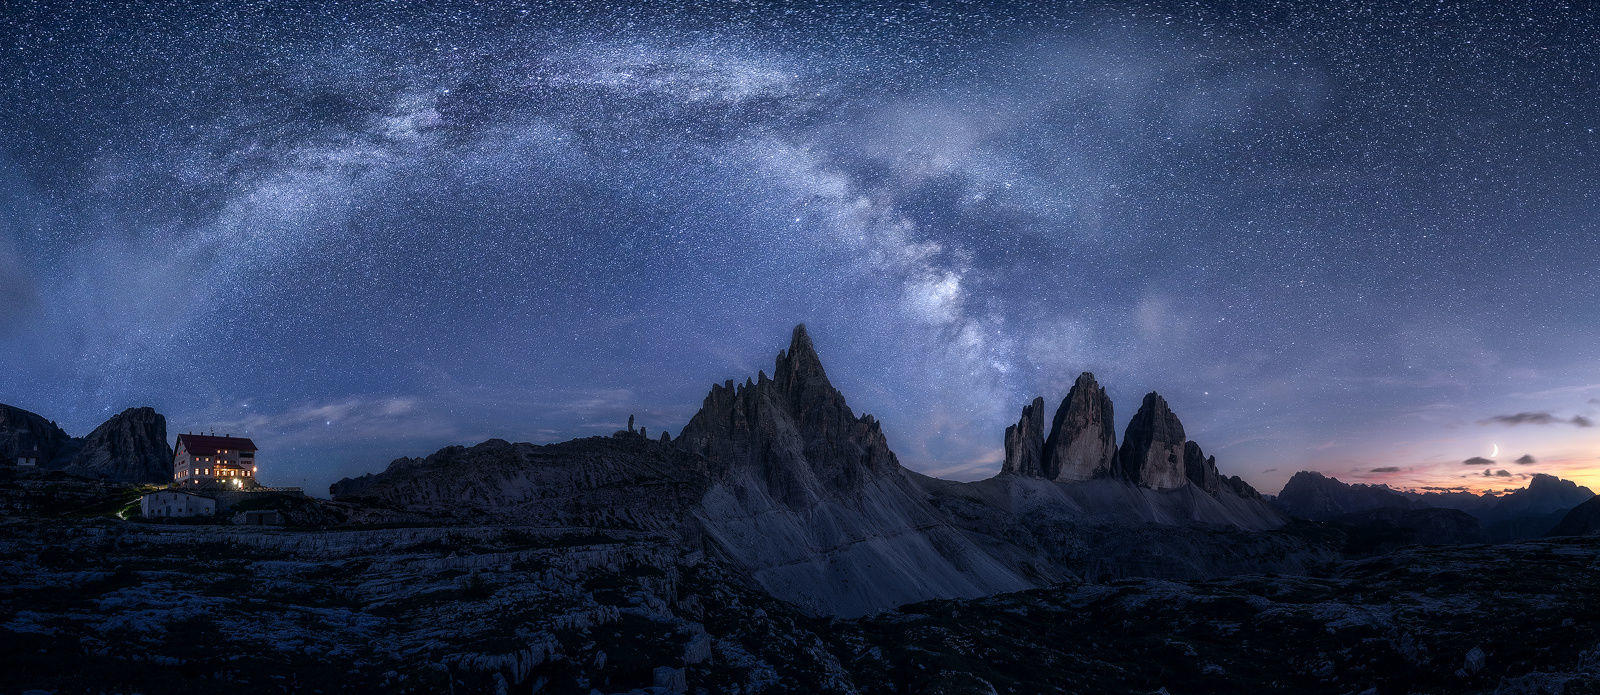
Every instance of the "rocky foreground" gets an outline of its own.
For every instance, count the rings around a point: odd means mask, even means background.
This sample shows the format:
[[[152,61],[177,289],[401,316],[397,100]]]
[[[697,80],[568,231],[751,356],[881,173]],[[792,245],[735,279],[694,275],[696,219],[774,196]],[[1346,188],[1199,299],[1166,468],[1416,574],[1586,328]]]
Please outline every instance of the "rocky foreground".
[[[752,588],[711,559],[649,533],[567,527],[423,526],[301,530],[133,523],[103,518],[13,517],[0,524],[0,691],[107,692],[477,692],[1006,693],[1066,692],[1571,693],[1600,689],[1600,539],[1562,539],[1494,545],[1412,548],[1363,560],[1339,562],[1303,576],[1248,575],[1213,581],[1129,580],[1069,583],[972,600],[933,600],[859,619],[813,618]]]

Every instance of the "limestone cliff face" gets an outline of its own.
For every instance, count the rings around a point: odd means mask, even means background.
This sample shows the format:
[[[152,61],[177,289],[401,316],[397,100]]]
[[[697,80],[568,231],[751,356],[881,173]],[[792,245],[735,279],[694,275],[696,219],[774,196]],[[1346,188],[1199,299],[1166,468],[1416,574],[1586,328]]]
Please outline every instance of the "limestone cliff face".
[[[61,469],[75,475],[118,482],[141,483],[159,483],[172,481],[173,452],[166,440],[166,422],[163,416],[150,408],[129,408],[101,424],[87,438],[72,438],[52,422],[36,414],[6,405],[0,405],[0,460],[11,466],[21,451],[38,451],[41,468]]]
[[[1216,467],[1215,457],[1206,457],[1198,443],[1190,441],[1185,444],[1184,453],[1184,461],[1185,475],[1190,482],[1208,493],[1215,494],[1222,488],[1223,481]]]
[[[150,483],[172,482],[173,476],[173,451],[167,442],[165,418],[150,407],[126,409],[95,429],[83,442],[64,469],[73,474],[121,482]]]
[[[1078,481],[1110,475],[1114,467],[1117,452],[1112,402],[1091,372],[1084,372],[1078,378],[1056,412],[1049,435],[1044,444],[1044,477],[1057,480]]]
[[[7,465],[13,465],[19,453],[36,451],[40,453],[40,466],[49,466],[58,459],[69,457],[77,444],[70,436],[54,423],[41,416],[26,410],[0,404],[0,461]]]
[[[1045,477],[1043,457],[1044,441],[1042,432],[1044,403],[1043,397],[1036,397],[1029,405],[1024,407],[1018,423],[1008,427],[1005,433],[1005,457],[1002,469],[1003,474],[1019,475],[1030,477]]]
[[[1184,448],[1187,440],[1181,423],[1162,397],[1152,391],[1145,396],[1140,408],[1127,427],[1118,456],[1119,473],[1130,482],[1156,489],[1178,488],[1188,482],[1184,465]]]

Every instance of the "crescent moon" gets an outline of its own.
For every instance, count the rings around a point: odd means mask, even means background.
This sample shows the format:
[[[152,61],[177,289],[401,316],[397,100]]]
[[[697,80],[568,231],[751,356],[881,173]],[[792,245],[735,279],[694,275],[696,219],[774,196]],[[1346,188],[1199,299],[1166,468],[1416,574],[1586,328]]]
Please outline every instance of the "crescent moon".
[[[1492,451],[1489,458],[1493,458],[1499,455],[1499,449],[1497,444],[1492,444]]]

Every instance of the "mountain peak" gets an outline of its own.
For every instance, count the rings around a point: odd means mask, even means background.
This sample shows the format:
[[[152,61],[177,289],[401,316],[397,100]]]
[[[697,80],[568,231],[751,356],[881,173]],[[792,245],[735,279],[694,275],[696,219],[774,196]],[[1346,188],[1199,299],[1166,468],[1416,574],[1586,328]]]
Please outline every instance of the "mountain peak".
[[[1334,482],[1339,482],[1336,478],[1332,478],[1323,474],[1319,471],[1306,470],[1302,470],[1295,473],[1291,477],[1289,482],[1286,486],[1294,484],[1315,484],[1326,480],[1330,480]]]
[[[1044,445],[1044,477],[1072,481],[1085,480],[1109,474],[1114,466],[1116,454],[1116,439],[1113,420],[1114,414],[1112,403],[1105,391],[1096,381],[1093,374],[1087,371],[1080,374],[1056,411],[1049,434]]]
[[[714,387],[701,408],[673,441],[678,447],[707,457],[724,469],[759,470],[773,496],[796,508],[816,501],[832,490],[858,489],[866,480],[895,471],[899,466],[877,422],[868,416],[856,417],[840,394],[830,383],[811,339],[802,323],[794,328],[789,349],[778,353],[772,378],[762,377],[739,388]]]
[[[1563,479],[1553,475],[1535,472],[1530,479],[1527,487],[1523,490],[1511,493],[1507,498],[1518,497],[1534,500],[1533,504],[1546,504],[1557,507],[1572,507],[1592,497],[1594,493],[1587,487],[1577,485],[1574,481]]]
[[[807,331],[805,324],[803,322],[798,324],[793,328],[791,336],[790,350],[792,351],[803,345],[808,348],[811,347],[811,339]]]
[[[1554,475],[1543,473],[1533,473],[1526,488],[1531,491],[1542,491],[1545,489],[1576,489],[1576,482],[1564,480]]]
[[[831,387],[813,342],[802,322],[794,327],[788,349],[779,353],[776,360],[774,378],[791,388],[803,385],[814,380],[819,380],[818,385]]]
[[[1151,392],[1144,397],[1140,408],[1128,425],[1118,452],[1118,460],[1124,477],[1139,484],[1160,489],[1179,487],[1187,481],[1183,463],[1184,450],[1187,439],[1180,421],[1158,393]]]

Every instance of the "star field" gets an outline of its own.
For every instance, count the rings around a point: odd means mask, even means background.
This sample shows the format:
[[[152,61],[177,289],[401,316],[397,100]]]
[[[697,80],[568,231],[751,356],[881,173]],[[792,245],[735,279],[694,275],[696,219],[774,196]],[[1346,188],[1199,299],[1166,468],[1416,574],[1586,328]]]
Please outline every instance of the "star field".
[[[125,406],[151,404],[168,415],[171,431],[248,431],[263,447],[263,479],[313,488],[402,456],[495,436],[540,442],[612,432],[633,412],[645,426],[677,432],[712,383],[766,369],[793,323],[809,324],[833,379],[856,409],[879,416],[903,464],[939,475],[973,479],[997,472],[1003,428],[1035,394],[1057,403],[1079,371],[1093,370],[1116,401],[1119,431],[1145,391],[1159,390],[1223,469],[1273,491],[1296,469],[1409,486],[1506,486],[1469,461],[1497,446],[1512,477],[1539,471],[1600,484],[1600,433],[1575,423],[1600,415],[1600,228],[1600,17],[1587,5],[1492,3],[1172,3],[987,4],[469,5],[238,3],[199,5],[0,4],[0,210],[0,400],[53,417],[76,436]]]

